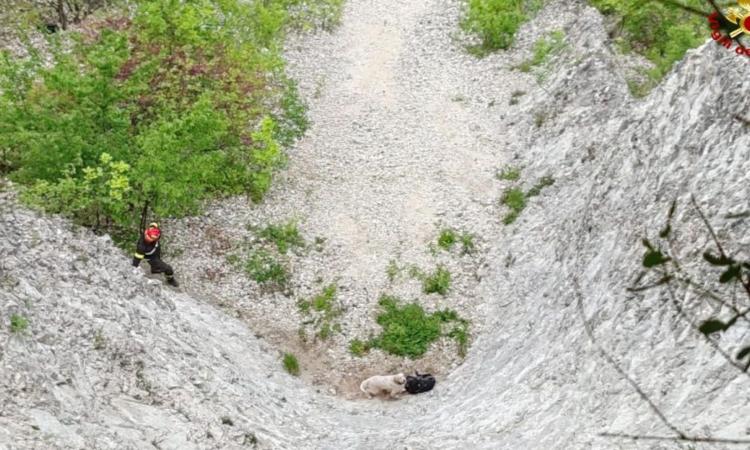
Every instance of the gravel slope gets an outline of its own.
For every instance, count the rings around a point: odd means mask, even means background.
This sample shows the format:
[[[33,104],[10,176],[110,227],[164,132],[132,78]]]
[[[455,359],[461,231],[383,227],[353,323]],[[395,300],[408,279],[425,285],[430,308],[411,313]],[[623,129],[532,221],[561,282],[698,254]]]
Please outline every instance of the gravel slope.
[[[530,134],[514,127],[519,117],[527,116],[522,106],[509,106],[512,93],[540,90],[534,78],[511,68],[528,55],[529,36],[518,49],[478,61],[464,50],[459,31],[459,6],[457,2],[425,1],[354,2],[347,3],[341,26],[335,32],[293,37],[288,44],[287,56],[292,76],[299,81],[301,93],[310,107],[311,128],[290,153],[289,167],[282,173],[263,204],[255,208],[242,198],[219,202],[203,217],[179,222],[168,231],[180,255],[175,261],[187,278],[186,290],[213,301],[245,320],[258,333],[282,350],[291,350],[302,359],[303,377],[310,382],[328,384],[329,390],[350,397],[359,396],[358,381],[374,373],[418,369],[444,375],[461,362],[455,343],[443,339],[421,360],[414,362],[375,351],[361,360],[348,355],[348,341],[380,332],[374,320],[379,296],[389,292],[421,303],[428,311],[452,307],[472,322],[471,335],[481,335],[486,319],[480,308],[493,300],[476,293],[488,245],[507,233],[500,222],[504,212],[497,202],[505,185],[494,177],[498,170],[519,156]],[[266,292],[225,261],[225,254],[238,254],[245,260],[254,235],[245,228],[295,219],[308,242],[325,238],[322,249],[290,256],[293,273],[292,290],[286,295]],[[310,298],[331,281],[339,285],[339,299],[346,311],[340,321],[342,331],[326,342],[304,342],[299,336],[300,324],[307,319],[298,312],[297,300]],[[431,272],[440,263],[452,272],[452,288],[448,297],[421,294],[421,283],[404,273],[391,282],[385,271],[392,260],[402,267],[414,265]],[[479,251],[472,255],[430,251],[441,229],[449,227],[475,235]],[[555,29],[572,19],[573,10],[568,7],[557,18],[543,19],[539,26]],[[528,184],[546,173],[523,173]],[[212,248],[210,261],[206,259],[205,244]]]

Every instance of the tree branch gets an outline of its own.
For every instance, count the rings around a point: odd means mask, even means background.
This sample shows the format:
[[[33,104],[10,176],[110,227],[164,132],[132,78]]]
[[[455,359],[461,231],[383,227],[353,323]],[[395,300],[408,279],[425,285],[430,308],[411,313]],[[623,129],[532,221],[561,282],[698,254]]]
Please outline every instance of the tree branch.
[[[663,423],[680,438],[686,438],[685,434],[669,421],[656,405],[640,387],[619,365],[614,359],[596,340],[590,325],[586,319],[585,313],[583,308],[582,299],[582,294],[578,282],[577,277],[573,277],[573,282],[577,299],[577,307],[587,335],[592,343],[604,358],[631,386],[638,394],[644,402],[646,402],[652,410]]]
[[[645,440],[676,441],[699,442],[710,443],[733,444],[750,444],[750,440],[717,438],[691,436],[675,437],[648,435],[637,435],[621,433],[608,433],[599,433],[599,436],[611,438],[619,438],[635,440]]]

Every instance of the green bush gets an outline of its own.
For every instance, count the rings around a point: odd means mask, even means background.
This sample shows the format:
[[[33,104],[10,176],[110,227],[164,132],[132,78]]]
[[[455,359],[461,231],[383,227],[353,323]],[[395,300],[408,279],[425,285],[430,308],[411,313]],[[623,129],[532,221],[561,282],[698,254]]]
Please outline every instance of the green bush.
[[[284,353],[283,358],[283,366],[287,372],[294,376],[298,376],[300,372],[299,364],[296,356],[290,353]]]
[[[469,49],[476,54],[481,55],[493,50],[508,48],[513,42],[515,34],[520,26],[531,18],[543,6],[543,0],[469,0],[466,14],[462,22],[462,27],[469,32],[475,33],[481,38],[482,44],[477,48]]]
[[[429,345],[441,336],[443,323],[456,321],[466,329],[469,323],[460,318],[455,311],[446,310],[427,315],[421,306],[415,303],[400,306],[397,298],[389,296],[381,296],[379,304],[383,311],[377,317],[377,323],[382,326],[383,330],[381,334],[367,343],[357,340],[350,342],[350,350],[353,354],[364,353],[371,347],[379,348],[391,354],[413,358],[421,357],[428,349]],[[453,337],[459,337],[455,332]]]
[[[438,293],[444,296],[446,295],[450,287],[451,276],[449,271],[440,265],[433,273],[425,276],[423,280],[423,290],[425,294]]]
[[[425,313],[422,307],[415,303],[409,304],[399,307],[395,298],[384,296],[379,300],[379,304],[384,310],[377,318],[377,323],[383,327],[383,333],[373,341],[374,346],[393,354],[401,356],[418,357],[422,355],[427,351],[429,344],[439,337],[441,331],[439,318]]]
[[[133,229],[137,226],[140,211],[147,201],[154,217],[177,216],[199,212],[204,199],[245,193],[258,202],[269,188],[274,171],[285,162],[280,145],[289,143],[303,132],[307,124],[294,84],[284,75],[281,48],[284,27],[290,19],[285,8],[300,2],[219,0],[143,0],[132,4],[131,10],[87,26],[86,31],[51,34],[44,55],[29,45],[29,58],[15,59],[7,52],[0,54],[0,141],[4,142],[2,167],[14,181],[28,187],[22,198],[30,203],[92,227],[104,227],[113,232]],[[316,3],[339,4],[338,0],[321,0]]]
[[[649,80],[645,86],[631,81],[631,90],[642,95],[652,86],[656,84],[671,68],[674,63],[682,58],[686,51],[702,44],[709,35],[706,20],[709,8],[708,3],[702,0],[680,0],[683,5],[698,11],[705,11],[705,14],[692,13],[671,3],[651,0],[590,0],[603,14],[612,16],[617,25],[615,29],[615,40],[623,51],[631,51],[641,54],[654,63],[655,67],[647,72]]]

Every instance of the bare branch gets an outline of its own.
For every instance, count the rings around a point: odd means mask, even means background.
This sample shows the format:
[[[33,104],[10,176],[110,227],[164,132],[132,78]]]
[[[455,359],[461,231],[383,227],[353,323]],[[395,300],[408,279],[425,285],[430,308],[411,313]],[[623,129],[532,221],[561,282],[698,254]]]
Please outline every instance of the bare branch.
[[[705,216],[696,201],[694,195],[691,194],[691,201],[693,205],[698,213],[700,217],[709,231],[722,257],[727,258],[727,256],[723,249],[723,248],[716,235],[713,228],[710,223]]]
[[[717,438],[691,436],[675,437],[648,435],[637,435],[621,433],[599,433],[599,436],[611,438],[619,438],[635,440],[643,440],[676,441],[700,442],[709,443],[734,444],[738,445],[743,444],[750,444],[750,440]]]
[[[667,287],[670,294],[671,302],[678,314],[685,322],[689,324],[691,328],[695,329],[702,338],[710,345],[730,364],[736,368],[742,373],[750,378],[750,376],[743,367],[735,362],[730,355],[723,350],[714,340],[699,331],[699,326],[692,321],[687,315],[677,299],[671,284],[667,283]]]
[[[577,307],[586,332],[590,340],[604,358],[631,386],[638,394],[644,402],[646,402],[661,421],[680,438],[686,438],[685,434],[669,421],[656,405],[640,387],[619,365],[614,359],[596,340],[590,325],[586,319],[585,313],[583,307],[581,290],[576,276],[573,280],[577,299]]]
[[[693,195],[691,193],[691,201],[696,209],[701,218],[708,229],[719,251],[721,256],[726,259],[727,256],[712,227],[700,208],[697,203]],[[744,288],[749,297],[750,295],[750,278],[747,282],[740,277],[742,276],[738,276],[740,283]],[[749,311],[745,311],[742,315],[743,317]]]

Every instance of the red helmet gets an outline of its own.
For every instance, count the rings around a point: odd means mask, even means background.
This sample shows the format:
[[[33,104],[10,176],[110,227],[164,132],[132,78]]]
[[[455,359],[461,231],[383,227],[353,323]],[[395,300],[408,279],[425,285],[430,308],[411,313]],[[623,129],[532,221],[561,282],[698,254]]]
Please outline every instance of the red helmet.
[[[147,237],[152,240],[156,240],[159,239],[160,235],[160,230],[156,224],[151,224],[147,230],[145,232],[146,237]]]

